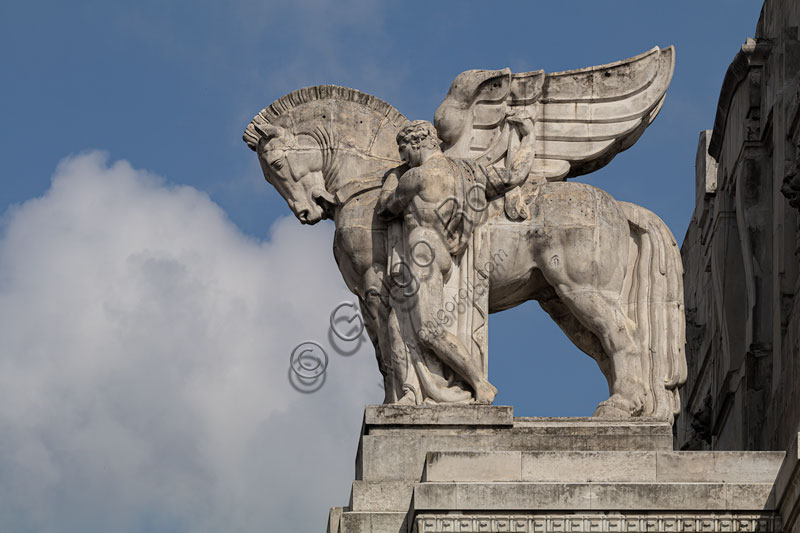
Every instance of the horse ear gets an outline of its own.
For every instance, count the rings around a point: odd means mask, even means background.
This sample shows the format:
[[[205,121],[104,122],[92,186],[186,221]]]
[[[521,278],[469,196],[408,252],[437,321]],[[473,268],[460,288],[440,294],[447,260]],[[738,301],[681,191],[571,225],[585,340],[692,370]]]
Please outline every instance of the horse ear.
[[[254,127],[263,137],[265,141],[269,141],[270,139],[279,137],[283,135],[284,129],[280,127],[269,124],[260,124],[254,123]]]

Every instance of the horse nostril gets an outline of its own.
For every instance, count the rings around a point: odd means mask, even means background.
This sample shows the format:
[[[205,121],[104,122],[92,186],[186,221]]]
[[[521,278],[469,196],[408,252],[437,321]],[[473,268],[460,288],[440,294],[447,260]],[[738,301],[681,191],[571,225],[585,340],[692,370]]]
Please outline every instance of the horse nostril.
[[[309,211],[308,209],[302,209],[298,214],[298,218],[304,221],[308,219]]]

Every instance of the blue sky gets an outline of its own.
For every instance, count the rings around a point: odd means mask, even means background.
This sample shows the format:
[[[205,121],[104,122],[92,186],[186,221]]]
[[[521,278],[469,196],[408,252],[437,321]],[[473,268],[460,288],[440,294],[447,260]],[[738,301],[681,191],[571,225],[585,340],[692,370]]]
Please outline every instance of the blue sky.
[[[5,75],[0,86],[0,126],[4,167],[0,199],[0,346],[0,390],[15,391],[11,405],[0,412],[0,469],[13,473],[0,480],[0,523],[8,530],[198,531],[220,522],[242,531],[257,530],[280,509],[301,531],[322,527],[327,506],[345,503],[362,405],[380,400],[374,359],[366,347],[348,357],[332,354],[327,384],[315,395],[303,395],[288,387],[285,370],[292,345],[310,338],[326,344],[327,313],[347,296],[330,255],[331,226],[301,227],[276,192],[264,182],[254,156],[240,139],[251,116],[280,96],[303,86],[332,83],[352,87],[386,100],[411,119],[431,119],[455,75],[471,67],[558,71],[613,62],[658,46],[676,45],[677,68],[660,116],[633,148],[584,180],[660,214],[681,242],[693,210],[695,149],[700,130],[712,128],[719,91],[726,68],[747,36],[753,36],[761,5],[754,1],[397,2],[382,4],[359,0],[280,3],[237,0],[230,2],[7,2],[0,6],[0,54]],[[490,378],[500,390],[496,403],[513,405],[518,416],[588,416],[606,395],[606,384],[592,360],[575,349],[534,302],[492,317],[490,332]],[[254,495],[278,492],[274,480],[300,454],[325,455],[342,466],[305,465],[305,483],[328,480],[309,494],[298,481],[274,507],[260,505]],[[113,457],[128,450],[127,468],[101,468],[91,457]],[[151,484],[173,487],[170,498],[146,498]],[[179,445],[201,439],[212,444],[194,449],[191,461]],[[289,504],[305,493],[313,513]],[[100,497],[112,518],[91,503]],[[130,480],[130,490],[120,491],[118,480]]]

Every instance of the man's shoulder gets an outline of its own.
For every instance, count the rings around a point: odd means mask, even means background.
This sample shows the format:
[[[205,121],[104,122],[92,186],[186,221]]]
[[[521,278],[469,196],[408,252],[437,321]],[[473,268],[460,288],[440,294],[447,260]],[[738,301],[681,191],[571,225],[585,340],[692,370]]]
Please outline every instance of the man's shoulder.
[[[438,159],[440,158],[434,158],[437,160],[429,160],[419,166],[410,168],[402,175],[403,179],[413,180],[421,178],[428,175],[432,172],[435,172],[440,166]]]
[[[423,175],[429,175],[433,173],[440,173],[444,172],[449,174],[453,172],[454,168],[458,166],[457,160],[444,155],[440,155],[431,158],[421,165],[411,170],[416,170],[416,175],[422,176]]]
[[[410,183],[415,182],[422,178],[426,173],[425,169],[422,167],[412,167],[405,171],[400,178],[403,182]]]

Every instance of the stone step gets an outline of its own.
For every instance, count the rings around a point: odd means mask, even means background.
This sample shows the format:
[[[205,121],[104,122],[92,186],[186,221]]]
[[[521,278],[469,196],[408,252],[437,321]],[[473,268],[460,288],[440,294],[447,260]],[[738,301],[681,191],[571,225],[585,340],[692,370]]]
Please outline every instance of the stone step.
[[[407,523],[408,512],[354,512],[346,511],[341,514],[340,533],[407,533],[408,528]]]
[[[432,451],[672,451],[672,429],[667,422],[653,419],[617,420],[605,420],[593,418],[549,418],[513,417],[513,408],[502,406],[454,405],[450,406],[406,406],[385,405],[367,407],[356,459],[356,480],[373,481],[419,481],[427,452]]]
[[[672,449],[672,439],[670,427],[665,423],[663,428],[659,425],[628,425],[620,424],[616,427],[605,427],[600,425],[546,426],[528,426],[499,429],[422,430],[399,430],[395,433],[382,432],[361,436],[356,461],[356,479],[371,481],[409,480],[418,481],[422,474],[426,454],[431,451],[627,451],[635,450],[652,451],[668,451]]]
[[[410,506],[414,485],[414,481],[382,481],[378,482],[360,481],[355,481],[352,486],[349,510],[354,511],[400,511],[407,512]]]
[[[432,451],[427,454],[422,480],[436,482],[463,481],[487,482],[496,481],[551,482],[573,483],[590,482],[715,482],[770,483],[775,481],[784,457],[784,452],[722,452],[608,451],[533,452],[521,451],[482,452],[472,451]]]
[[[425,482],[414,486],[414,508],[416,512],[429,511],[520,511],[543,510],[591,510],[614,511],[632,510],[677,511],[701,510],[706,511],[768,511],[776,509],[772,483],[541,483],[525,482],[465,483]]]

